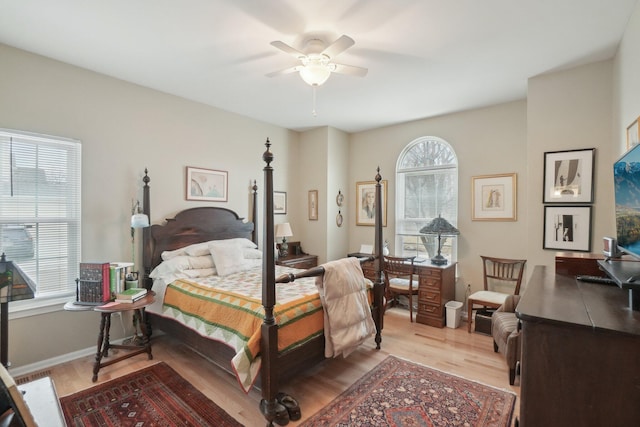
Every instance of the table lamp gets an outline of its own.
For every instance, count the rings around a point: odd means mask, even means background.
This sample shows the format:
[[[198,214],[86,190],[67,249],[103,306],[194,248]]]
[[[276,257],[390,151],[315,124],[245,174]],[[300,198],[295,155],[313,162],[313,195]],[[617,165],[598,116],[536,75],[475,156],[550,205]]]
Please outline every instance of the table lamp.
[[[445,257],[441,255],[441,235],[459,235],[459,230],[439,215],[438,217],[433,219],[429,224],[420,229],[419,233],[426,234],[438,234],[438,250],[437,255],[431,258],[432,265],[446,265],[448,261]]]
[[[289,223],[276,224],[275,232],[276,238],[282,237],[282,242],[280,245],[279,256],[284,257],[288,256],[288,244],[286,240],[287,237],[291,237],[293,234]]]

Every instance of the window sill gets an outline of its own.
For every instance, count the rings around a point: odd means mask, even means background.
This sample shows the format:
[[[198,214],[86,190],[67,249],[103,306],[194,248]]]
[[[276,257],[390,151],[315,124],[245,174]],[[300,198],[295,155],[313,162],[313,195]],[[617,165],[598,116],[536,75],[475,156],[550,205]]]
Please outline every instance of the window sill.
[[[9,303],[9,320],[22,318],[45,314],[60,311],[63,309],[63,305],[75,297],[72,293],[68,295],[49,298],[39,298],[27,300],[17,301]]]

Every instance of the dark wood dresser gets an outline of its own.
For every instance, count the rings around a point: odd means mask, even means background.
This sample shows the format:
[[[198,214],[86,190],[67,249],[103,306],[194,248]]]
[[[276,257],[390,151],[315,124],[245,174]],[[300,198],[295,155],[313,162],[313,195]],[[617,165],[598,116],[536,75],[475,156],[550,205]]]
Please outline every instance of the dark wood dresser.
[[[604,254],[579,252],[557,252],[555,259],[555,265],[556,273],[573,277],[580,275],[607,276],[598,266],[597,261],[605,259]]]
[[[291,268],[304,269],[309,269],[318,266],[318,256],[305,253],[302,249],[300,242],[288,242],[288,255],[285,257],[279,257],[276,261],[276,265],[286,266]],[[280,244],[277,244],[277,248],[280,249]]]
[[[579,426],[583,427],[620,426],[640,426],[640,312],[628,309],[628,292],[615,286],[582,282],[567,276],[555,274],[552,268],[537,265],[515,312],[522,323],[520,427]]]

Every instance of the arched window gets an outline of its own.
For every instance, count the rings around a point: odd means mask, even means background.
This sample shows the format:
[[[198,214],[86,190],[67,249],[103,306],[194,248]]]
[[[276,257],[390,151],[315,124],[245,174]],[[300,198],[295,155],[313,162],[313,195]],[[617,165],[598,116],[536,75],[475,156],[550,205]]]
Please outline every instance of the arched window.
[[[396,168],[396,255],[413,256],[429,259],[437,254],[437,236],[421,234],[419,230],[439,215],[457,227],[458,183],[458,165],[456,153],[447,142],[437,137],[421,137],[408,144],[399,156]],[[457,261],[457,241],[455,237],[442,237],[442,254],[451,262]]]

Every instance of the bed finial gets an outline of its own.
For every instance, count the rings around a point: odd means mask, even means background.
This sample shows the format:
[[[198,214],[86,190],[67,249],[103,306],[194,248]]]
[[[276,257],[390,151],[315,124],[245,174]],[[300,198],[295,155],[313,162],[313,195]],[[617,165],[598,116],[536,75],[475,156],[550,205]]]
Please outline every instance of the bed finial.
[[[145,176],[143,177],[143,181],[145,185],[148,185],[149,181],[150,183],[150,178],[148,176],[148,170],[145,166],[144,174],[145,172]]]
[[[375,181],[379,183],[382,179],[381,175],[380,174],[380,168],[378,165],[377,169],[377,173],[375,177]]]
[[[266,141],[265,145],[267,148],[263,155],[263,159],[267,165],[268,167],[272,161],[273,161],[274,157],[272,152],[270,152],[270,148],[271,144],[269,138],[267,138]]]

